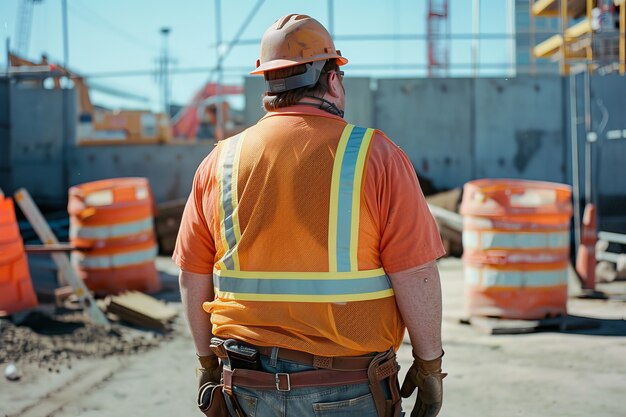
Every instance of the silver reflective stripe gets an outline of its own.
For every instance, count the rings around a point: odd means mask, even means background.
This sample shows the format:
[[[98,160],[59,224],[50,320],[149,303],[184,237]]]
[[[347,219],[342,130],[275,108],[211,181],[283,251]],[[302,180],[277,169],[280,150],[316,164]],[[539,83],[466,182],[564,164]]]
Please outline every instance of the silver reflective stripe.
[[[464,269],[464,273],[465,283],[468,285],[472,286],[476,286],[480,285],[480,270],[476,268],[472,268],[467,266]]]
[[[302,295],[335,295],[371,293],[391,289],[390,279],[385,275],[363,278],[357,278],[341,279],[341,274],[337,274],[334,279],[295,279],[243,278],[227,277],[214,274],[214,285],[221,291],[236,293],[263,294],[279,294]]]
[[[155,246],[149,249],[114,255],[100,256],[93,256],[82,254],[83,253],[76,254],[75,259],[80,267],[83,267],[89,269],[107,269],[145,263],[154,260],[159,249]]]
[[[469,267],[466,267],[464,272],[466,284],[471,286],[494,287],[517,287],[521,288],[530,287],[547,287],[567,284],[568,273],[567,268],[557,270],[541,271],[505,271],[486,268],[482,269]]]
[[[470,249],[480,249],[484,250],[493,249],[544,249],[548,248],[553,249],[568,247],[569,243],[569,232],[536,233],[520,232],[513,233],[499,232],[487,232],[465,231],[463,234],[463,246]]]
[[[462,244],[464,248],[470,249],[474,249],[479,247],[478,240],[479,242],[478,233],[474,231],[463,231],[462,234]]]
[[[153,227],[152,218],[148,217],[149,218],[134,222],[104,226],[72,227],[70,231],[70,237],[73,238],[96,239],[103,239],[129,236],[152,230]]]
[[[234,218],[236,206],[236,196],[237,190],[233,188],[236,186],[236,179],[233,175],[237,175],[237,171],[236,167],[239,162],[237,159],[237,145],[242,136],[241,133],[228,142],[225,151],[225,155],[223,160],[221,186],[221,195],[223,211],[223,217],[221,220],[222,225],[221,228],[225,236],[227,247],[225,247],[226,251],[222,259],[227,269],[231,270],[235,269],[235,260],[233,255],[237,245],[237,237],[235,233],[235,225]]]

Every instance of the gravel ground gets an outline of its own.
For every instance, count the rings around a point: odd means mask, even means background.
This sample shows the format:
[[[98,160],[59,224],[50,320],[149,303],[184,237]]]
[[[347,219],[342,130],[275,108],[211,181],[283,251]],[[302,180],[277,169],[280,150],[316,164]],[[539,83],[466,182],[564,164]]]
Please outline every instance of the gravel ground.
[[[90,360],[115,356],[125,356],[143,353],[155,347],[164,340],[170,339],[172,335],[142,331],[115,324],[108,329],[90,323],[81,312],[61,311],[49,312],[34,310],[16,324],[7,319],[0,319],[0,368],[12,363],[18,371],[13,377],[20,378],[19,370],[26,366],[57,373],[64,369],[71,369],[74,362],[81,360]]]

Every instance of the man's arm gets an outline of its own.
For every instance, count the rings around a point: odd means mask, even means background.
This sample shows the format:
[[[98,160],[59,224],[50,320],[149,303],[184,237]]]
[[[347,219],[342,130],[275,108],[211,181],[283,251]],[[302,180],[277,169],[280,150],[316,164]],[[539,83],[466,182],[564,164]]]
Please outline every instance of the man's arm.
[[[394,290],[396,301],[409,333],[413,350],[414,361],[406,376],[401,388],[401,396],[407,399],[417,387],[418,393],[411,417],[434,417],[441,411],[443,392],[442,380],[446,376],[441,369],[443,353],[441,339],[442,308],[440,280],[435,260],[424,265],[396,273],[389,274]]]
[[[200,274],[188,272],[181,270],[179,280],[183,310],[187,318],[188,323],[196,349],[198,355],[202,357],[212,355],[209,347],[212,334],[211,329],[210,315],[203,310],[202,305],[205,301],[211,301],[214,297],[213,280],[211,274]]]
[[[418,357],[424,360],[432,360],[442,355],[441,333],[442,313],[441,286],[439,275],[435,260],[426,264],[403,271],[389,274],[393,287],[397,304],[408,331],[413,350]]]

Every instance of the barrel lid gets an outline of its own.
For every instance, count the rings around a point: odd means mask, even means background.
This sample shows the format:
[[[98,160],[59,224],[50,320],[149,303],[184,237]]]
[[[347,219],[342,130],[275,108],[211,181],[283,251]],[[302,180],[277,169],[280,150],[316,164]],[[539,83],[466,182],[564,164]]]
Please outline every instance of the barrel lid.
[[[460,208],[461,214],[495,217],[503,217],[521,214],[558,214],[572,216],[571,189],[569,185],[557,183],[540,181],[511,179],[480,179],[468,182],[464,186],[463,198]]]

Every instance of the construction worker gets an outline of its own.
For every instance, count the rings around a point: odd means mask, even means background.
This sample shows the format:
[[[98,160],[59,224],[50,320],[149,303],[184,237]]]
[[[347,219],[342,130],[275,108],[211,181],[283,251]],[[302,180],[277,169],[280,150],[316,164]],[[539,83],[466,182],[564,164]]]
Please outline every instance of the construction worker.
[[[426,204],[412,165],[404,153],[380,131],[351,125],[344,120],[345,96],[342,66],[349,62],[336,48],[328,32],[317,20],[305,15],[292,14],[278,19],[263,35],[257,68],[251,73],[264,75],[266,91],[263,104],[268,113],[256,125],[219,143],[198,168],[181,224],[173,259],[181,269],[180,281],[182,300],[200,362],[199,406],[208,416],[219,415],[226,407],[232,416],[400,416],[400,395],[408,397],[418,388],[417,400],[411,416],[436,416],[442,405],[441,289],[435,261],[444,254],[438,230]],[[407,326],[415,359],[400,390],[395,352],[401,344]]]

